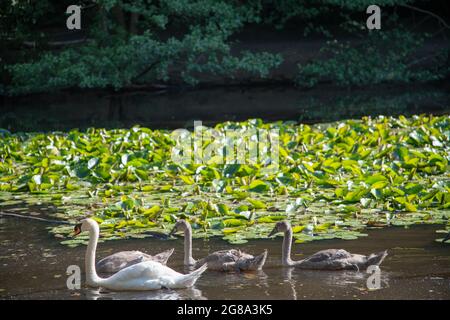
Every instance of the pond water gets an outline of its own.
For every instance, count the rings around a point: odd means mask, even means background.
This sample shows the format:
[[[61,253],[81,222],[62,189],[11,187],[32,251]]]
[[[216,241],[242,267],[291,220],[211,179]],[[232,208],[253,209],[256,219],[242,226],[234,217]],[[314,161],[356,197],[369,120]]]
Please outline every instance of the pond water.
[[[0,218],[0,299],[450,299],[450,251],[448,245],[435,242],[435,231],[439,226],[415,226],[408,229],[396,227],[368,231],[369,236],[354,241],[336,240],[318,241],[305,244],[293,244],[293,258],[298,259],[322,249],[333,248],[342,248],[355,253],[367,254],[387,249],[390,253],[381,266],[381,290],[368,290],[366,284],[369,274],[362,272],[336,272],[295,270],[278,266],[281,256],[281,238],[253,241],[238,247],[251,253],[258,253],[267,248],[270,253],[263,271],[254,273],[223,273],[208,271],[200,278],[194,288],[181,290],[162,290],[146,292],[108,292],[86,287],[82,276],[82,289],[73,291],[66,289],[66,268],[70,265],[80,265],[84,271],[84,260],[85,246],[70,248],[61,245],[46,231],[50,224],[40,221],[11,218]],[[173,240],[150,239],[111,241],[99,244],[97,255],[100,258],[117,251],[135,249],[154,253],[174,247],[176,251],[167,264],[179,271],[185,271],[182,265],[183,247],[183,238]],[[228,243],[218,239],[193,240],[193,257],[201,257],[213,251],[230,247]]]
[[[4,104],[0,103],[0,127],[13,131],[40,131],[69,130],[73,128],[101,127],[112,128],[130,127],[137,124],[154,129],[165,128],[172,129],[193,126],[193,120],[200,120],[207,125],[225,121],[242,121],[251,118],[261,118],[265,121],[290,120],[306,123],[328,122],[351,118],[358,119],[364,116],[389,115],[440,114],[448,114],[450,110],[450,89],[441,86],[385,86],[361,89],[342,89],[324,86],[317,89],[305,90],[289,86],[240,87],[199,89],[184,91],[180,90],[156,93],[140,92],[116,94],[109,94],[101,92],[59,93],[48,95],[35,95],[17,98],[4,98]]]

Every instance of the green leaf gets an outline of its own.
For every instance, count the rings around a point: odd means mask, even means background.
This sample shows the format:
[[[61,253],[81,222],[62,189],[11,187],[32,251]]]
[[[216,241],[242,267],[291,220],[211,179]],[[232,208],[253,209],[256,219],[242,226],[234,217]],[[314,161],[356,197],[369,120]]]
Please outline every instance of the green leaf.
[[[292,227],[292,232],[294,233],[298,233],[302,232],[305,228],[305,226],[296,226]]]
[[[245,199],[256,209],[265,209],[266,207],[265,203],[259,200],[254,199],[250,198]]]
[[[180,180],[181,178],[186,184],[191,185],[195,183],[195,182],[191,177],[187,176],[180,176]]]
[[[157,205],[155,205],[151,207],[151,208],[143,210],[143,212],[142,213],[150,219],[152,219],[162,211],[161,207]]]
[[[411,212],[415,212],[417,211],[417,207],[412,204],[408,202],[406,202],[404,203],[405,207],[406,210]]]
[[[267,192],[270,188],[266,183],[260,180],[254,180],[249,186],[248,190],[254,192],[262,193],[263,192]]]
[[[219,213],[222,215],[228,215],[230,214],[228,206],[225,204],[222,203],[217,205],[218,207]]]
[[[244,225],[244,220],[240,219],[236,219],[232,218],[231,219],[227,219],[223,220],[223,225],[226,227],[236,227]]]

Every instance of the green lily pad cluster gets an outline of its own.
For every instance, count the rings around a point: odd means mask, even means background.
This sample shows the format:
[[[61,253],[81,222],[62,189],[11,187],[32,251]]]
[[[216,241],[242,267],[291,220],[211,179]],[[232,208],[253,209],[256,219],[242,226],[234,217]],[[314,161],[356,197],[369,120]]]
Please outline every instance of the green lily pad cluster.
[[[275,171],[272,163],[222,163],[214,157],[205,163],[177,163],[172,160],[172,152],[176,142],[169,130],[153,130],[136,126],[130,129],[89,129],[84,132],[21,133],[11,134],[4,130],[0,136],[0,209],[28,213],[34,210],[55,218],[71,221],[90,215],[100,223],[103,240],[148,237],[166,233],[178,218],[191,220],[196,238],[218,236],[234,244],[244,243],[250,239],[265,238],[277,221],[286,219],[291,221],[296,242],[338,238],[351,240],[365,235],[364,230],[392,225],[405,226],[420,223],[434,223],[447,224],[450,213],[450,116],[419,115],[408,118],[380,117],[313,125],[284,122],[265,123],[259,119],[242,122],[224,122],[213,127],[221,139],[225,137],[228,129],[236,130],[257,129],[270,130],[277,129],[279,133],[279,161]],[[49,230],[66,245],[72,246],[84,243],[86,239],[70,239],[70,228],[62,225]],[[206,149],[211,142],[206,140],[201,148]]]

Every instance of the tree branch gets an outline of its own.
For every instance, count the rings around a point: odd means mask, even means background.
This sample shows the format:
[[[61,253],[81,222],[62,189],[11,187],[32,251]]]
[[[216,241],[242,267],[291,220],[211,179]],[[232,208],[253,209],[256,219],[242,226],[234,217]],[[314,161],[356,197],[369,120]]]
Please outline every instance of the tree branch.
[[[417,64],[422,62],[423,61],[424,61],[438,57],[438,56],[444,54],[441,52],[437,52],[437,53],[430,55],[425,56],[410,62],[410,63],[407,64],[406,67],[410,67]]]
[[[116,5],[112,8],[112,11],[116,18],[120,26],[125,30],[127,30],[125,20],[124,14],[122,8]]]
[[[130,20],[130,24],[129,31],[131,34],[136,34],[137,32],[137,25],[139,18],[139,14],[135,12],[131,12]]]
[[[37,220],[51,223],[64,224],[71,224],[70,222],[61,220],[53,220],[37,217],[24,215],[13,213],[0,211],[0,217],[6,216],[5,217],[9,216],[10,217],[21,218]]]
[[[400,6],[413,10],[426,14],[427,14],[433,17],[438,20],[441,24],[445,26],[445,28],[450,29],[450,26],[446,23],[444,19],[436,14],[430,11],[426,10],[413,6],[405,4],[401,5]]]
[[[133,83],[140,78],[146,74],[158,64],[159,64],[160,61],[156,61],[152,63],[141,72],[132,79],[131,82]]]
[[[98,5],[97,3],[91,3],[93,4],[86,5],[81,7],[82,11],[83,10],[89,9]]]
[[[69,45],[73,45],[83,43],[87,41],[89,39],[85,38],[81,38],[81,39],[68,40],[60,41],[50,41],[44,44],[51,47],[57,47]],[[34,48],[37,46],[37,42],[35,41],[23,41],[23,43],[22,44],[27,47],[31,47]]]

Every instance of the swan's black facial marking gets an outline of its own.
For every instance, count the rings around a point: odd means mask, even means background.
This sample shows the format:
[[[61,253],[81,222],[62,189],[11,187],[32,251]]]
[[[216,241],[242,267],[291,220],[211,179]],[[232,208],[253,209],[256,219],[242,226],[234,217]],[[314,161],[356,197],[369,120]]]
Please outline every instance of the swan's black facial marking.
[[[169,236],[169,237],[174,235],[177,232],[181,230],[183,230],[183,226],[187,223],[183,220],[178,220],[175,224],[172,230],[170,231]]]
[[[176,223],[171,231],[170,230],[169,237],[170,237],[174,235],[178,230],[177,230],[178,228]]]
[[[73,235],[75,236],[79,234],[80,232],[81,234],[81,228],[82,224],[80,223],[81,224],[77,224],[74,228],[74,233]]]
[[[275,226],[273,230],[272,230],[268,236],[268,237],[272,237],[273,236],[279,232],[277,226]]]
[[[277,222],[275,226],[271,232],[268,237],[271,237],[280,232],[286,232],[284,231],[288,230],[288,224],[284,221],[279,221],[281,222]]]
[[[444,239],[442,241],[443,243],[450,239],[450,233],[448,233]]]

